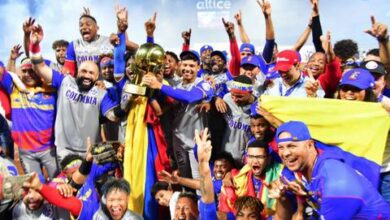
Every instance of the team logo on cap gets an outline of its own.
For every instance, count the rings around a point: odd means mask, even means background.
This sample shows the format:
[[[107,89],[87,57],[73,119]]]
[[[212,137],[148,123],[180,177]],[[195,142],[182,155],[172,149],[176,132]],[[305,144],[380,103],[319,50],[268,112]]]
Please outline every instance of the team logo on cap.
[[[358,76],[359,78],[360,72],[356,71],[352,73],[349,77],[350,80],[357,80]]]
[[[252,59],[252,56],[249,56],[247,60],[249,63]]]
[[[277,57],[277,62],[284,61],[290,61],[290,59],[283,57],[279,57],[278,59]]]

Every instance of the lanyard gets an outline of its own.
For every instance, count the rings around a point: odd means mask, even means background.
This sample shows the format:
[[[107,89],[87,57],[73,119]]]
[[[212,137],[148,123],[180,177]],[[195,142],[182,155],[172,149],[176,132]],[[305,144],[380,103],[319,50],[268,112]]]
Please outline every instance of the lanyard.
[[[260,199],[261,199],[263,191],[263,181],[261,178],[260,180],[255,178],[256,177],[252,176],[252,181],[254,188],[255,196]]]
[[[290,96],[293,91],[304,82],[304,77],[300,76],[299,80],[291,87],[288,89],[286,91],[284,95],[283,94],[282,82],[279,82],[279,88],[280,96]]]
[[[382,102],[383,100],[383,94],[381,94],[378,98],[378,102]]]

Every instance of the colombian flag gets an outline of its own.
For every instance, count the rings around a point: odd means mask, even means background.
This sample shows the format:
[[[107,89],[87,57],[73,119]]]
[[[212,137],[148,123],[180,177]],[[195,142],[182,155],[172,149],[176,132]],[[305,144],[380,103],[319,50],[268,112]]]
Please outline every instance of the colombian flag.
[[[263,96],[260,99],[261,106],[283,122],[294,120],[304,122],[308,127],[313,138],[321,143],[319,147],[325,150],[329,149],[340,154],[344,158],[356,169],[365,173],[372,173],[367,177],[372,177],[373,171],[375,171],[377,175],[375,180],[370,180],[375,183],[379,176],[380,166],[381,166],[388,133],[390,126],[390,120],[389,116],[380,103],[377,103],[331,99],[301,98],[287,97]],[[335,149],[329,147],[331,146],[338,147]],[[362,166],[362,164],[368,164],[368,166]],[[373,166],[376,169],[372,170]]]
[[[157,180],[157,173],[164,169],[169,170],[170,166],[166,151],[166,144],[162,130],[159,124],[159,119],[154,113],[153,109],[148,105],[146,97],[138,97],[134,102],[128,116],[128,122],[126,130],[125,145],[124,170],[124,178],[130,183],[131,191],[128,208],[143,216],[146,219],[158,219],[158,209],[157,204],[151,194],[151,189],[153,185]]]

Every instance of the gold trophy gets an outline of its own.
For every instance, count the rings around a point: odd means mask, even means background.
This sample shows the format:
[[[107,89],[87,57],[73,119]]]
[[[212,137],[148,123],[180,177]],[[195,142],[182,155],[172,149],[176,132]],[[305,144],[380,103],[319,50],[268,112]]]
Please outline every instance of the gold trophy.
[[[124,92],[136,95],[144,96],[148,96],[148,94],[151,94],[151,91],[141,84],[143,76],[148,73],[159,74],[161,73],[163,65],[164,65],[165,53],[162,47],[157,44],[151,43],[142,44],[135,55],[135,62],[131,66],[133,74],[135,74],[130,83],[127,83],[124,88]]]

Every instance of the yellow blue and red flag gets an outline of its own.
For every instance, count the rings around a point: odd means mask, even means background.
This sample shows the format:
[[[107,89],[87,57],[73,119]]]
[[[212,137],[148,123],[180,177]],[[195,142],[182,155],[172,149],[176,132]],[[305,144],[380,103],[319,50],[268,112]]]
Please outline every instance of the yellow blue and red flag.
[[[128,205],[129,209],[141,215],[146,219],[159,219],[158,214],[159,213],[157,204],[151,194],[151,189],[153,185],[157,180],[157,174],[164,169],[169,170],[170,168],[168,157],[166,153],[166,144],[162,130],[160,126],[158,118],[148,103],[146,97],[138,97],[129,112],[127,129],[126,130],[125,147],[124,170],[124,177],[130,184],[131,188],[131,192]]]

